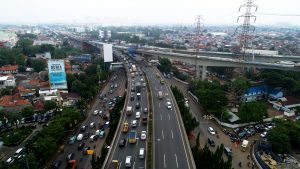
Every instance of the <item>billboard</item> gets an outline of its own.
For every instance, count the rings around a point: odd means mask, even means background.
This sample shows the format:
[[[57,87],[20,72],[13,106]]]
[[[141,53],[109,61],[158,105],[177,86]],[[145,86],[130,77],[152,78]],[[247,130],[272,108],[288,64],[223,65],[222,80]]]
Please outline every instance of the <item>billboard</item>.
[[[48,66],[49,76],[50,88],[53,89],[67,89],[67,85],[66,76],[64,60],[48,60]]]
[[[104,58],[104,62],[113,62],[113,57],[112,48],[112,44],[103,44],[103,50]]]

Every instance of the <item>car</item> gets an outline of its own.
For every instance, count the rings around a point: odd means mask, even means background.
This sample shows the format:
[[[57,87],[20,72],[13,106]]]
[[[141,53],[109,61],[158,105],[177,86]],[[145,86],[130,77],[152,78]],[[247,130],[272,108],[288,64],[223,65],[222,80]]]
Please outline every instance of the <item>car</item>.
[[[134,101],[135,98],[134,95],[131,95],[130,98],[131,101]]]
[[[90,135],[90,132],[86,132],[86,134],[85,132],[83,138],[86,139],[88,139]]]
[[[264,132],[259,135],[263,138],[265,138],[267,134],[266,130],[265,132]]]
[[[85,144],[86,143],[82,142],[78,145],[78,150],[80,150],[84,148]]]
[[[11,164],[15,161],[14,158],[15,157],[11,157],[7,159],[6,162],[7,164]]]
[[[145,114],[148,113],[148,108],[144,108],[143,111]]]
[[[213,147],[215,147],[215,143],[214,140],[213,140],[209,138],[208,139],[208,144]]]
[[[115,83],[114,88],[117,88],[119,86],[116,84]]]
[[[171,106],[171,102],[169,100],[166,104],[167,108],[169,109],[173,108]]]
[[[85,147],[83,150],[83,155],[87,155],[87,150],[88,150],[92,149],[89,147]]]
[[[91,135],[90,138],[90,142],[96,141],[98,137],[99,136],[93,135]]]
[[[127,156],[125,162],[125,167],[127,168],[131,168],[132,158],[132,156]]]
[[[136,119],[140,119],[141,115],[141,113],[140,112],[136,112]]]
[[[133,86],[131,89],[131,92],[135,92],[135,88]]]
[[[213,128],[212,127],[208,127],[208,132],[213,135],[215,135],[216,134]]]
[[[125,122],[124,121],[123,126],[122,132],[124,133],[127,133],[128,131],[129,126],[127,122]]]
[[[61,167],[62,161],[58,160],[56,160],[52,162],[51,167],[53,169],[59,169],[60,165]]]
[[[136,109],[139,109],[140,107],[140,103],[138,101],[135,106]]]
[[[113,90],[110,90],[109,93],[112,94],[113,92]]]
[[[90,124],[90,128],[95,128],[95,122],[91,122]]]
[[[143,117],[142,119],[142,123],[145,124],[147,124],[147,117]]]
[[[73,159],[74,157],[74,153],[71,153],[67,155],[66,160],[67,162]]]
[[[146,140],[147,135],[146,137],[146,131],[141,131],[141,140]]]
[[[134,127],[138,126],[137,125],[137,120],[132,120],[131,122],[131,126]]]
[[[125,147],[127,140],[125,139],[121,139],[119,142],[119,147]]]
[[[76,160],[72,160],[68,161],[65,169],[76,169],[77,167]]]
[[[82,141],[83,137],[83,134],[79,133],[81,134],[78,134],[77,139],[77,141]]]
[[[98,114],[98,110],[95,110],[93,114],[93,115],[97,115]]]
[[[82,131],[86,131],[87,127],[87,125],[83,125],[80,129]]]

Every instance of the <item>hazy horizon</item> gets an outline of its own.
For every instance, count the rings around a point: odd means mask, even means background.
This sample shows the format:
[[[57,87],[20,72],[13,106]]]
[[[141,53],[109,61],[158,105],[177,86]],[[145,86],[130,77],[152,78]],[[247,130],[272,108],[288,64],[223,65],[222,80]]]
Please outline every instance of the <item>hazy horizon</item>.
[[[243,22],[236,23],[238,16],[243,14],[245,10],[238,12],[239,6],[246,2],[243,0],[228,0],[225,2],[218,0],[211,0],[207,1],[201,0],[187,0],[183,1],[175,0],[169,2],[166,0],[153,0],[149,1],[143,0],[132,0],[128,1],[116,0],[107,1],[97,0],[32,0],[21,1],[13,0],[7,1],[2,0],[0,8],[0,24],[49,24],[54,23],[77,24],[93,23],[97,24],[115,26],[151,25],[178,25],[182,24],[185,25],[194,24],[196,15],[202,15],[204,19],[203,21],[205,25],[236,25]],[[300,21],[297,11],[300,4],[300,0],[287,0],[287,2],[281,1],[276,2],[273,0],[256,0],[255,2],[258,6],[258,10],[256,14],[257,18],[255,25],[281,25],[300,26]]]

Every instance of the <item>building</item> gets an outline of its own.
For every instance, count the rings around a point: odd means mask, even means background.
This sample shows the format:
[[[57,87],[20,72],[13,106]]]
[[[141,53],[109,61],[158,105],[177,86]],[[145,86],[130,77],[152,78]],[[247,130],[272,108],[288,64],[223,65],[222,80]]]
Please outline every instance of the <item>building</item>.
[[[269,103],[271,103],[275,109],[284,111],[284,115],[289,116],[294,116],[295,114],[294,108],[299,107],[300,105],[300,100],[292,96],[287,96],[285,97],[280,98],[276,101],[269,101]]]
[[[77,63],[90,63],[92,58],[93,57],[89,54],[84,54],[80,55],[72,56],[71,55],[70,60],[72,60]]]
[[[49,39],[50,40],[34,40],[33,45],[34,46],[46,44],[55,46],[56,45],[58,44],[54,41]]]
[[[18,72],[18,65],[3,65],[5,66],[1,66],[0,69],[0,74],[17,74]]]
[[[51,53],[50,52],[46,52],[44,53],[40,53],[35,55],[36,57],[36,59],[51,59]]]
[[[278,51],[266,50],[257,50],[253,49],[255,50],[251,49],[247,49],[246,48],[245,53],[253,54],[262,55],[278,55]]]
[[[0,43],[5,47],[11,48],[15,46],[18,40],[17,35],[14,33],[8,33],[0,31]]]
[[[25,98],[29,97],[33,97],[34,96],[36,92],[35,93],[35,89],[26,89],[25,87],[21,86],[17,87],[16,89],[19,93],[21,97]]]
[[[22,98],[19,93],[17,93],[12,96],[8,95],[6,95],[0,98],[0,109],[9,112],[21,112],[23,108],[28,107],[26,106],[31,106],[30,102],[27,100]]]
[[[278,99],[283,97],[283,93],[281,89],[282,88],[276,88],[270,92],[269,95],[269,99],[274,100],[278,100]]]
[[[65,71],[67,74],[72,73],[72,67],[69,60],[66,59],[64,60],[65,64]]]
[[[63,108],[64,107],[71,107],[75,106],[77,102],[80,98],[80,96],[78,94],[74,93],[64,93],[62,91],[60,94]]]
[[[267,87],[265,86],[253,86],[255,87],[251,87],[247,89],[243,96],[241,96],[241,101],[246,102],[256,101],[261,100],[265,98],[266,98],[266,97],[268,93]]]
[[[107,32],[106,36],[107,34],[106,38],[109,39],[110,39],[112,35],[110,30],[107,30]]]
[[[104,38],[104,31],[100,30],[99,31],[99,38],[102,39]]]
[[[8,87],[15,87],[16,85],[16,81],[14,77],[15,76],[3,76],[1,77],[0,78],[0,89]]]

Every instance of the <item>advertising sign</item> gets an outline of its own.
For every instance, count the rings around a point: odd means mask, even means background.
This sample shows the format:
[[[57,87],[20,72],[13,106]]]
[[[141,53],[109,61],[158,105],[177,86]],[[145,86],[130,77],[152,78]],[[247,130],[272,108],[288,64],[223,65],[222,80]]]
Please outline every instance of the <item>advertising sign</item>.
[[[50,85],[51,89],[67,89],[66,73],[65,70],[64,60],[48,60],[48,64],[49,76]]]
[[[113,56],[112,51],[113,53],[112,48],[112,44],[103,44],[103,50],[104,58],[104,62],[113,62]]]

